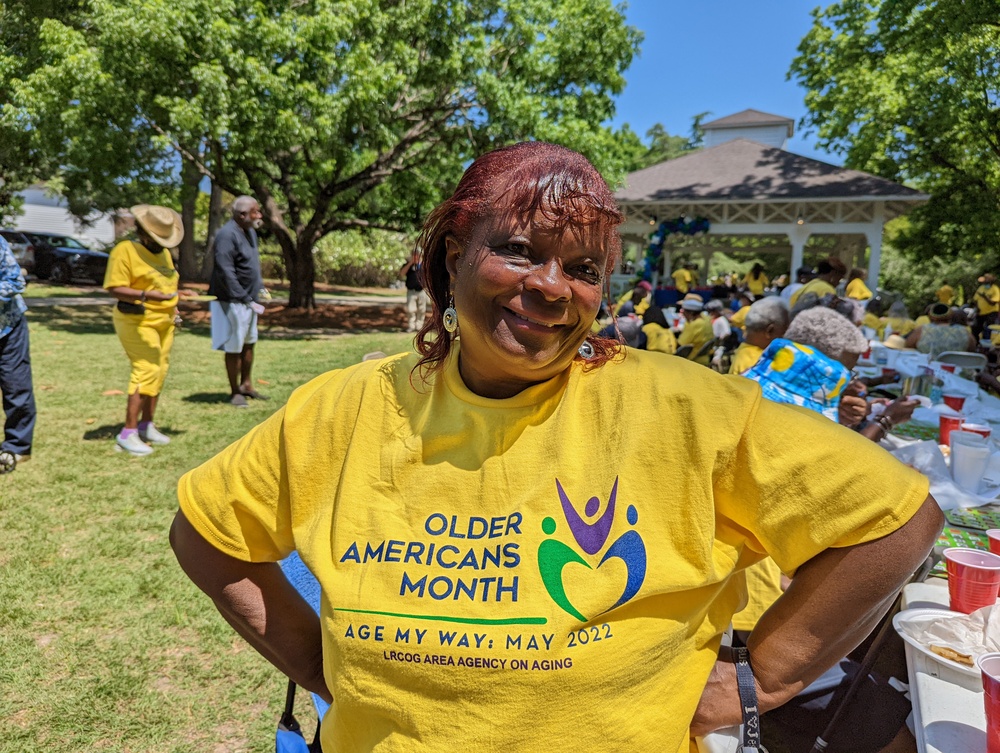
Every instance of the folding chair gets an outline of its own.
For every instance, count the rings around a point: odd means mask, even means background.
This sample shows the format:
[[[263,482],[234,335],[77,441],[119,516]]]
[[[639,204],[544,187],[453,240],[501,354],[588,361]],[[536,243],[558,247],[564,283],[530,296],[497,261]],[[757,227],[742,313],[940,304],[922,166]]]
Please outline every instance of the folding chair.
[[[689,345],[680,346],[676,351],[674,355],[683,358],[687,358],[692,351],[694,346]]]
[[[285,707],[279,721],[276,733],[276,753],[321,753],[320,740],[320,731],[322,720],[329,706],[325,700],[315,694],[311,694],[319,721],[312,742],[307,743],[304,737],[299,724],[294,715],[294,703],[296,684],[289,679]],[[320,587],[317,580],[302,561],[297,552],[293,553],[280,563],[284,575],[315,611],[319,614],[320,596]]]
[[[986,355],[980,353],[976,353],[959,351],[947,351],[939,354],[934,360],[945,364],[954,365],[960,368],[972,370],[977,373],[983,370],[987,366],[988,360]]]

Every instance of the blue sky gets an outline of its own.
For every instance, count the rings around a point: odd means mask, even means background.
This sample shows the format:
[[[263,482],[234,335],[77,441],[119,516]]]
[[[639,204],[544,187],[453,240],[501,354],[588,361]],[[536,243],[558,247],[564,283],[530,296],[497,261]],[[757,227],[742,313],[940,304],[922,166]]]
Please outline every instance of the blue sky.
[[[797,122],[806,114],[803,88],[785,78],[800,41],[812,25],[810,11],[819,4],[818,0],[767,0],[763,3],[746,0],[630,0],[626,12],[628,23],[645,33],[640,54],[626,73],[627,86],[617,100],[615,127],[627,123],[642,137],[653,124],[661,122],[670,134],[688,136],[693,115],[710,110],[713,119],[751,108],[796,119],[795,133],[788,145],[789,151],[841,165],[841,159],[816,149],[815,138],[801,133]]]

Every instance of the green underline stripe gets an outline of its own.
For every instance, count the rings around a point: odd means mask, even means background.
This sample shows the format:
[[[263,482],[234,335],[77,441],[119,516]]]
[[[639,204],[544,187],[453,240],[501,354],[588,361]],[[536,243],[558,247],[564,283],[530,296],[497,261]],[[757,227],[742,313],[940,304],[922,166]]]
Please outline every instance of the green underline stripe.
[[[335,611],[350,613],[366,614],[386,616],[409,619],[437,621],[465,624],[480,625],[543,625],[547,623],[547,617],[535,617],[504,619],[482,619],[406,614],[372,610],[335,608]]]

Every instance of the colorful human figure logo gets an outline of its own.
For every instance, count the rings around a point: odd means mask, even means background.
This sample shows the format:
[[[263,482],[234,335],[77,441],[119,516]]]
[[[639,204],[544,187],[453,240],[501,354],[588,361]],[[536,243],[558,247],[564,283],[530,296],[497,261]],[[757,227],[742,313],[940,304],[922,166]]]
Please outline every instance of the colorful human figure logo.
[[[643,538],[631,527],[612,543],[596,566],[598,570],[610,559],[620,559],[626,567],[626,580],[622,594],[614,604],[589,618],[579,611],[568,598],[563,580],[563,569],[570,563],[582,564],[589,569],[596,569],[573,548],[556,538],[547,538],[539,545],[538,562],[541,578],[548,594],[561,609],[583,622],[625,604],[637,594],[645,578],[646,564],[646,552]],[[558,479],[556,485],[565,519],[577,545],[588,555],[594,555],[601,551],[608,539],[615,519],[618,483],[616,478],[603,513],[593,523],[588,523],[576,510]],[[587,501],[584,512],[588,518],[593,518],[600,509],[600,497],[594,496]],[[556,533],[557,525],[555,518],[547,517],[542,521],[542,531],[549,537]],[[638,511],[631,503],[626,510],[626,521],[633,527],[638,523]]]

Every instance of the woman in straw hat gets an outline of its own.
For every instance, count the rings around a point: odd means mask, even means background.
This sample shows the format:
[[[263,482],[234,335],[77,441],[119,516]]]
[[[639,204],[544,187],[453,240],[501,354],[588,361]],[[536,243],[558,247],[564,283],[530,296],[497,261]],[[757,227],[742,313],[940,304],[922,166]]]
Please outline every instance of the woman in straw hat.
[[[125,426],[116,438],[117,447],[136,456],[152,454],[151,444],[167,444],[170,440],[153,423],[155,410],[168,368],[170,352],[173,340],[179,279],[168,250],[179,245],[184,233],[180,215],[170,208],[152,205],[138,205],[131,208],[136,224],[137,241],[124,240],[116,245],[111,252],[103,286],[119,301],[113,315],[115,330],[131,363]]]

